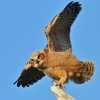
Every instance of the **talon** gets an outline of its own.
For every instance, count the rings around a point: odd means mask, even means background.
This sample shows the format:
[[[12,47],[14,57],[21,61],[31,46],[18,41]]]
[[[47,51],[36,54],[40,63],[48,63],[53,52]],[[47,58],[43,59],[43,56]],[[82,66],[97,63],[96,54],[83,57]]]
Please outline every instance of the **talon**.
[[[56,86],[59,86],[61,88],[65,85],[61,82],[56,82]]]

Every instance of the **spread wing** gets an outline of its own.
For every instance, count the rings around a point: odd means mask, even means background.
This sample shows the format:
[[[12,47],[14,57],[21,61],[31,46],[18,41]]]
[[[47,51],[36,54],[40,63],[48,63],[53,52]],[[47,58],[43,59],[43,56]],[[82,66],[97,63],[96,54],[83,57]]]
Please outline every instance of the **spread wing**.
[[[72,51],[72,48],[70,40],[70,30],[71,26],[75,20],[77,16],[81,10],[81,5],[77,2],[70,2],[59,15],[55,16],[54,18],[48,26],[47,26],[45,30],[46,36],[48,40],[48,47],[49,51],[54,51],[56,52],[68,50]]]
[[[40,71],[36,68],[32,67],[29,63],[27,63],[24,69],[20,75],[21,76],[17,79],[18,80],[13,83],[18,85],[16,86],[18,87],[22,86],[23,87],[27,86],[27,87],[35,83],[39,80],[43,78],[45,75],[42,71]],[[48,52],[48,46],[46,45],[44,49],[45,52]]]
[[[14,84],[17,84],[17,88],[18,87],[22,86],[23,87],[27,86],[28,87],[33,84],[37,82],[38,80],[43,79],[41,78],[45,76],[44,73],[35,68],[31,66],[28,67],[28,69],[26,64],[26,69],[25,67],[17,81],[14,82]]]

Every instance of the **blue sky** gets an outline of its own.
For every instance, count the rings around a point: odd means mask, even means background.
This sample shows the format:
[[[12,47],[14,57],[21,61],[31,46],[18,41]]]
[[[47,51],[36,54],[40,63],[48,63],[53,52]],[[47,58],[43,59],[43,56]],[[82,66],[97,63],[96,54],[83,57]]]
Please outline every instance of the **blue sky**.
[[[44,48],[44,47],[47,42],[45,36],[44,29],[49,23],[55,15],[59,13],[71,0],[0,0],[0,100],[56,100],[55,95],[51,92],[50,88],[53,84],[51,79],[47,77],[43,78],[42,80],[32,86],[28,88],[17,88],[13,83],[19,76],[21,72],[29,58],[31,53],[35,51],[40,49],[40,50]],[[67,85],[65,89],[68,93],[76,98],[76,100],[99,100],[100,98],[100,66],[100,34],[100,1],[98,0],[76,0],[81,3],[83,8],[81,12],[73,25],[71,29],[71,37],[73,49],[73,53],[81,60],[91,60],[95,63],[96,69],[96,71],[92,79],[92,80],[87,83],[82,85],[78,85],[71,82]]]

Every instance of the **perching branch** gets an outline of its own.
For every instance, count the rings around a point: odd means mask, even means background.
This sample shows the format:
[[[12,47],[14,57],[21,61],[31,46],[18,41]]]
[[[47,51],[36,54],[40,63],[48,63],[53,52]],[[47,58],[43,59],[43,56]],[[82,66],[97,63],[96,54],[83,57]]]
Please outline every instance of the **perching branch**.
[[[52,86],[51,88],[52,92],[56,95],[57,99],[58,100],[76,100],[74,98],[69,95],[62,89],[57,86]]]

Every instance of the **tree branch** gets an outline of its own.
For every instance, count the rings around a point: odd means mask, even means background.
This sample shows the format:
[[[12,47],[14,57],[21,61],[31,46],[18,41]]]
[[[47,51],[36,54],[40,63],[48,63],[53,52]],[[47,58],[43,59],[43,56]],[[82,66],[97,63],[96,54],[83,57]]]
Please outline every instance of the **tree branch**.
[[[52,86],[51,89],[52,92],[56,95],[57,99],[58,100],[75,100],[72,96],[68,95],[63,89],[57,86]]]

